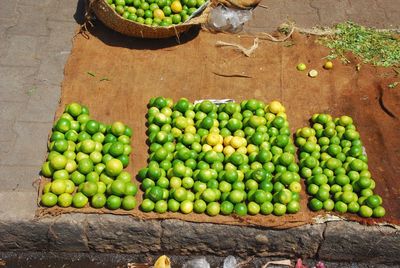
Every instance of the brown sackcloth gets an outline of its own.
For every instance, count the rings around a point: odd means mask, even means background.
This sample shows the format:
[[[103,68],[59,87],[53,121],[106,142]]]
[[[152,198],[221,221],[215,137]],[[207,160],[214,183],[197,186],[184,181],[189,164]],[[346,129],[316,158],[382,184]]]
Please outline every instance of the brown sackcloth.
[[[174,40],[154,41],[127,38],[98,24],[88,40],[78,35],[75,39],[72,52],[65,68],[65,76],[62,86],[62,94],[57,116],[62,112],[66,104],[73,101],[88,105],[92,117],[108,124],[116,120],[121,120],[133,128],[133,151],[128,169],[134,177],[140,168],[146,165],[147,154],[145,118],[147,101],[154,96],[172,97],[175,101],[184,96],[192,101],[209,98],[231,98],[238,101],[253,98],[265,101],[280,100],[285,105],[292,133],[298,128],[309,124],[308,119],[315,113],[330,113],[334,116],[349,115],[353,117],[368,153],[370,170],[377,185],[375,191],[383,197],[387,215],[382,219],[365,219],[349,214],[342,215],[348,219],[370,224],[381,222],[399,224],[400,214],[400,167],[400,155],[399,88],[390,89],[386,86],[395,80],[393,70],[362,65],[360,71],[356,71],[356,61],[344,66],[338,61],[334,61],[334,68],[329,71],[323,69],[324,58],[329,50],[315,43],[315,38],[295,33],[292,38],[295,45],[286,48],[283,44],[260,40],[259,46],[249,58],[231,48],[219,48],[214,45],[219,40],[249,47],[253,44],[254,37],[241,37],[237,35],[215,34],[200,32],[196,38],[189,38],[177,46]],[[121,210],[60,208],[39,208],[38,216],[75,212],[128,214],[141,219],[162,219],[171,218],[194,222],[261,226],[277,228],[289,228],[311,223],[314,217],[325,213],[311,213],[307,207],[307,199],[303,184],[301,211],[295,215],[275,216],[248,216],[244,217],[224,216],[210,217],[206,215],[173,213],[158,214],[141,212],[137,209],[130,212]],[[296,65],[303,61],[308,67],[318,70],[319,74],[316,78],[309,78],[306,72],[296,71]],[[140,191],[137,196],[139,205],[143,195]]]

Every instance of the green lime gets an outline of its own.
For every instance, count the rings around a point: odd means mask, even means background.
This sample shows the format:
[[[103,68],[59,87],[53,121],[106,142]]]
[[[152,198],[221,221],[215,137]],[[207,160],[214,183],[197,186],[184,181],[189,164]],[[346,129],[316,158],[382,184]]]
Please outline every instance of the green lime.
[[[208,203],[216,201],[217,197],[216,192],[212,189],[208,188],[204,190],[201,196],[204,201]]]
[[[231,202],[227,201],[223,201],[221,204],[220,211],[221,209],[221,214],[225,215],[229,215],[233,212],[234,206]]]
[[[77,192],[73,197],[72,201],[72,205],[77,208],[81,208],[85,206],[88,202],[88,198],[82,193],[81,192]]]
[[[348,212],[353,213],[358,213],[360,208],[360,205],[356,202],[350,202],[348,205]]]
[[[123,196],[125,194],[126,190],[126,183],[120,180],[116,180],[111,183],[111,193],[114,195],[119,196]]]
[[[174,199],[179,202],[182,202],[187,199],[187,190],[185,188],[181,187],[177,188],[173,194]]]
[[[122,122],[117,121],[115,122],[111,125],[111,133],[117,137],[123,135],[125,131],[126,127]]]
[[[206,213],[210,216],[215,216],[219,214],[220,212],[220,204],[217,202],[212,202],[208,204],[206,209]]]
[[[78,162],[78,171],[83,174],[85,175],[88,174],[93,171],[94,167],[93,165],[93,161],[92,160],[88,158],[84,158]]]
[[[248,208],[248,213],[251,215],[257,215],[260,211],[260,205],[255,202],[251,201],[252,202],[249,202],[247,206]]]
[[[239,190],[234,190],[230,192],[229,197],[229,201],[233,203],[233,204],[237,204],[242,202],[244,198],[243,193],[243,191]]]
[[[309,203],[309,208],[313,211],[318,211],[322,209],[323,207],[323,202],[322,202],[316,198],[312,198]]]
[[[315,195],[315,197],[319,199],[319,200],[323,202],[329,199],[330,197],[330,195],[329,190],[323,189],[325,188],[320,187],[318,191]]]
[[[163,199],[163,188],[162,188],[158,186],[154,186],[150,188],[150,190],[146,196],[148,198],[154,202],[156,202]]]
[[[70,178],[73,182],[75,185],[79,185],[85,181],[85,175],[84,175],[78,171],[74,171],[71,175]]]
[[[194,202],[194,212],[197,213],[204,213],[206,211],[207,205],[205,201],[201,199],[199,199]]]
[[[108,209],[113,210],[119,209],[120,208],[122,203],[122,199],[119,196],[111,195],[109,196],[108,197],[106,203]]]
[[[63,155],[55,155],[50,161],[45,163],[42,168],[42,172],[46,177],[50,177],[55,170],[59,170],[64,169],[68,162],[68,159]]]
[[[160,200],[156,202],[154,206],[154,211],[161,214],[162,213],[163,213],[167,212],[168,208],[168,204],[167,201],[164,200]]]
[[[71,124],[70,120],[64,118],[60,118],[56,123],[54,129],[62,133],[66,133],[71,128]]]
[[[102,193],[96,193],[91,199],[91,206],[95,208],[103,208],[105,205],[107,201],[107,200],[106,196]]]
[[[366,201],[366,205],[373,209],[374,209],[379,206],[381,205],[381,200],[379,196],[377,195],[371,195],[367,197]]]
[[[64,169],[60,170],[58,170],[54,172],[53,177],[54,180],[64,180],[69,179],[69,175],[68,171],[67,171]]]
[[[66,108],[66,112],[67,112],[72,116],[75,118],[79,116],[82,112],[82,108],[80,104],[73,102],[74,103],[70,103]]]
[[[65,138],[66,140],[66,138],[63,133],[62,133],[58,131],[54,131],[51,136],[50,139],[50,141],[63,140]],[[68,132],[69,134],[71,130],[69,130],[66,134],[66,136]]]
[[[41,198],[41,204],[47,207],[51,207],[56,205],[58,200],[56,195],[54,193],[48,192],[44,194],[43,194]]]
[[[81,191],[85,196],[90,197],[94,196],[97,192],[98,190],[98,186],[97,182],[88,181],[84,183],[83,182],[83,186]]]
[[[386,211],[385,210],[382,206],[379,206],[373,209],[373,217],[380,218],[384,216],[385,216]]]
[[[97,121],[93,120],[90,120],[86,122],[85,126],[85,130],[88,134],[92,135],[98,132],[99,130],[99,123]]]
[[[344,190],[341,196],[341,201],[347,204],[349,204],[354,201],[353,198],[353,192],[349,191],[346,191]]]
[[[192,212],[193,210],[193,202],[189,200],[185,200],[181,202],[180,207],[180,211],[185,214],[188,214]]]
[[[112,159],[106,162],[106,168],[105,166],[106,173],[110,176],[117,176],[121,173],[123,169],[123,165],[121,161],[118,159]]]
[[[114,157],[117,157],[123,154],[124,152],[124,148],[125,148],[123,143],[119,142],[113,142],[109,148],[108,153]]]
[[[235,214],[240,215],[238,216],[243,216],[247,215],[247,207],[245,203],[236,203],[234,207],[234,210]]]
[[[177,212],[180,208],[180,203],[174,199],[170,199],[169,201],[168,199],[168,210],[172,212]],[[151,200],[148,201],[152,202]]]
[[[105,193],[107,189],[107,185],[103,182],[102,181],[98,181],[97,183],[97,187],[98,187],[97,193],[103,194]]]
[[[125,210],[131,210],[135,208],[136,206],[136,198],[133,196],[125,196],[122,200],[122,208]]]
[[[273,214],[277,216],[281,216],[285,214],[287,209],[286,205],[279,203],[275,203],[274,205]]]
[[[267,201],[262,204],[261,203],[260,209],[260,213],[264,215],[268,215],[272,213],[274,209],[274,207],[272,203]]]
[[[373,214],[373,209],[365,205],[362,205],[359,210],[359,215],[362,217],[368,218],[372,216]]]
[[[295,214],[295,213],[299,212],[300,208],[300,203],[297,201],[293,200],[287,204],[287,212],[291,214]]]
[[[60,153],[62,153],[68,150],[69,144],[67,140],[63,139],[61,140],[57,140],[53,142],[53,146],[52,150],[56,151]]]
[[[73,197],[70,193],[64,193],[58,196],[58,200],[57,204],[61,207],[67,207],[71,206]]]
[[[341,201],[339,201],[335,203],[335,211],[342,213],[343,213],[347,212],[348,208],[347,204]]]

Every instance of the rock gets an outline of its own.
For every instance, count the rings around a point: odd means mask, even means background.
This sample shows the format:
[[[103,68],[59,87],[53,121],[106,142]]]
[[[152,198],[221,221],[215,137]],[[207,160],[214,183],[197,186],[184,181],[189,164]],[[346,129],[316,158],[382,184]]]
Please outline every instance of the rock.
[[[324,240],[318,253],[319,259],[330,261],[342,261],[385,263],[400,263],[400,230],[387,226],[366,226],[354,222],[340,221],[338,222],[331,222],[327,223],[327,227],[324,235]]]
[[[284,230],[274,230],[270,229],[227,225],[189,223],[175,220],[166,220],[162,222],[163,234],[161,240],[162,248],[173,254],[192,254],[196,255],[203,254],[207,254],[221,256],[226,256],[231,255],[243,257],[253,256],[266,257],[282,256],[289,257],[301,256],[304,257],[314,257],[321,241],[324,225],[310,225]]]
[[[41,221],[32,220],[26,221],[12,221],[0,222],[0,251],[11,251],[15,250],[20,251],[35,251],[46,250],[48,247],[48,228],[50,220],[45,219]]]
[[[58,251],[71,252],[89,252],[88,242],[86,236],[86,215],[80,215],[82,214],[75,215],[65,214],[56,219],[49,227],[48,233],[50,250]]]
[[[131,217],[110,215],[88,215],[87,220],[88,227],[87,225],[86,233],[90,250],[101,252],[130,253],[140,254],[143,253],[160,252],[161,229],[161,225],[159,221],[153,221],[149,220],[145,221],[138,220]]]

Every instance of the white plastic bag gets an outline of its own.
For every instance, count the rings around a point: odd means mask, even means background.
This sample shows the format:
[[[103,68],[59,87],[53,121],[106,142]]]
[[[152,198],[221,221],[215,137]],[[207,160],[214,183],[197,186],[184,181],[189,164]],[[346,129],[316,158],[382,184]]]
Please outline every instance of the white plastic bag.
[[[252,15],[252,10],[242,9],[229,8],[222,5],[220,5],[213,9],[212,9],[208,18],[207,27],[212,30],[217,31],[222,31],[227,32],[236,33],[242,30],[244,23],[251,19]]]
[[[229,256],[224,259],[223,268],[237,268],[237,261],[235,257],[230,255],[231,256]]]
[[[193,259],[188,261],[184,263],[182,267],[185,268],[210,268],[210,264],[207,261],[205,257],[200,257],[202,258]]]

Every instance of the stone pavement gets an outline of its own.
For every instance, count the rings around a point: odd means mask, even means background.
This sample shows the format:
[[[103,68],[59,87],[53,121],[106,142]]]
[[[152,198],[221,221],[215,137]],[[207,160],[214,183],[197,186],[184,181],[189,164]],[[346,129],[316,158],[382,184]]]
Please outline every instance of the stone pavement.
[[[29,226],[33,223],[37,194],[34,182],[39,176],[40,167],[45,157],[47,137],[52,125],[53,118],[60,96],[60,87],[63,77],[63,67],[71,50],[72,38],[77,27],[77,21],[82,13],[83,1],[63,0],[2,0],[0,6],[0,158],[0,225],[6,223],[6,232],[0,232],[0,238],[18,239],[23,232],[32,230]],[[352,20],[367,25],[382,28],[398,28],[400,24],[400,4],[398,0],[359,0],[355,1],[345,0],[332,1],[322,0],[264,0],[256,10],[254,19],[247,25],[247,29],[258,31],[271,31],[288,18],[301,27],[311,27],[317,25],[328,25],[347,20]],[[44,234],[43,241],[51,249],[55,240],[48,236],[53,231],[60,237],[62,232],[49,228],[58,221],[54,220],[40,222],[35,235]],[[65,250],[71,250],[71,244],[77,250],[87,251],[91,247],[86,233],[79,228],[73,232],[82,232],[75,237],[83,239],[66,246]],[[86,217],[74,219],[62,217],[75,224],[85,223],[82,228],[87,228],[96,234],[96,226],[91,229],[90,224],[96,221],[92,216],[90,221]],[[34,237],[28,237],[26,249],[35,250],[42,243]],[[23,244],[15,247],[0,240],[0,250],[23,248]],[[15,222],[22,223],[21,228],[11,231]],[[323,230],[318,237],[330,234]],[[324,247],[318,249],[323,253]],[[68,234],[65,238],[68,244]],[[343,251],[348,250],[344,246]]]
[[[316,26],[331,26],[335,24],[349,20],[370,27],[400,29],[400,2],[397,0],[338,0],[333,1],[323,0],[263,0],[261,3],[265,8],[257,8],[254,13],[255,17],[247,26],[251,31],[272,31],[285,20],[289,20],[295,22],[298,27],[309,28]]]
[[[5,0],[1,2],[0,13],[0,116],[1,123],[0,134],[0,177],[2,183],[0,193],[0,218],[32,218],[35,208],[36,189],[32,185],[33,181],[37,179],[41,164],[45,157],[47,136],[51,128],[54,114],[60,95],[60,84],[63,78],[63,67],[70,52],[72,43],[72,37],[77,26],[74,16],[77,8],[77,1],[49,0],[36,1],[24,0]]]

